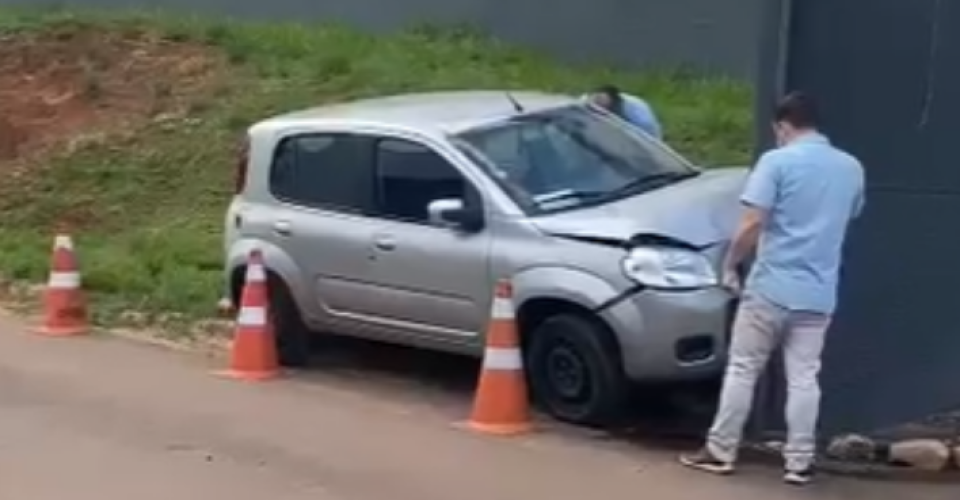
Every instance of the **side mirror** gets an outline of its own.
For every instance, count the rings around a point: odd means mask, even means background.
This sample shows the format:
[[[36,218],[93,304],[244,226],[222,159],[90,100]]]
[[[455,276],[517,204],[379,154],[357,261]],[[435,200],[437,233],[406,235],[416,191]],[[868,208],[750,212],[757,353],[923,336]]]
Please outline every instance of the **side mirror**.
[[[472,232],[479,231],[483,226],[483,214],[478,210],[467,207],[462,199],[439,199],[433,201],[428,204],[427,210],[430,223],[435,226],[459,229]]]

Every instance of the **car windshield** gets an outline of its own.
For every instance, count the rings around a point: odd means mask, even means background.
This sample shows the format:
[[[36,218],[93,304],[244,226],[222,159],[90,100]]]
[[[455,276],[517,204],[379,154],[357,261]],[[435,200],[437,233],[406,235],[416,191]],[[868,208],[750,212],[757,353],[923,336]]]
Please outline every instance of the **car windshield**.
[[[604,203],[661,187],[698,175],[699,171],[663,145],[613,118],[586,106],[578,105],[515,117],[491,126],[469,130],[454,137],[454,141],[465,154],[484,168],[528,214],[548,213]]]

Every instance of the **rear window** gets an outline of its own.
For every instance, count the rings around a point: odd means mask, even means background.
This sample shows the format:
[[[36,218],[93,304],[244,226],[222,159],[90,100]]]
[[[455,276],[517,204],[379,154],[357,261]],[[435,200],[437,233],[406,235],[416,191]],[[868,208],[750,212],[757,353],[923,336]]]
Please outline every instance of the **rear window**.
[[[276,148],[269,176],[270,191],[276,198],[289,203],[303,206],[334,209],[341,211],[366,213],[372,199],[373,181],[369,155],[364,153],[363,144],[368,143],[362,138],[348,134],[310,134],[288,137],[281,141]]]

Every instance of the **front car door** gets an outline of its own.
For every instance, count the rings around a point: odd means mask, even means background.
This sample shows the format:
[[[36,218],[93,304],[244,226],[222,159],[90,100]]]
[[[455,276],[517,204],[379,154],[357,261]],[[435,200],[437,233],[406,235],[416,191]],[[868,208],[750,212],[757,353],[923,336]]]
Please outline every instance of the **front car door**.
[[[379,137],[374,144],[374,169],[375,185],[373,237],[370,243],[374,259],[368,280],[377,287],[376,301],[381,319],[399,328],[436,343],[438,348],[477,344],[487,319],[487,306],[492,288],[489,265],[491,237],[487,230],[471,232],[430,225],[427,207],[432,200],[444,199],[473,200],[481,204],[479,192],[448,157],[422,142],[407,138]]]

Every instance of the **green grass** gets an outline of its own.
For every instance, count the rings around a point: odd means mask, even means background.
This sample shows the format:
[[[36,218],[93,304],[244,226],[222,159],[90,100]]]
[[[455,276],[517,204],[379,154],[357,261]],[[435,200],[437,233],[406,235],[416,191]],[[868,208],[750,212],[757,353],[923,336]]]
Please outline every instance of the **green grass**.
[[[704,77],[685,71],[625,71],[606,68],[564,66],[539,55],[503,45],[463,29],[440,30],[427,26],[390,36],[375,37],[341,27],[286,24],[253,24],[149,14],[72,13],[59,10],[15,11],[0,8],[0,34],[95,27],[102,31],[152,29],[175,41],[193,40],[222,49],[231,65],[230,75],[216,97],[194,104],[189,120],[152,125],[130,137],[96,141],[55,159],[37,174],[6,185],[0,204],[0,272],[15,279],[40,281],[46,272],[52,227],[63,214],[81,208],[88,227],[76,237],[86,285],[93,294],[99,319],[108,320],[123,310],[133,309],[149,313],[176,312],[191,318],[210,314],[221,291],[221,222],[230,194],[235,142],[247,125],[275,113],[354,97],[432,89],[477,88],[527,88],[579,93],[606,81],[649,99],[662,119],[669,142],[683,153],[703,164],[733,164],[747,161],[750,147],[752,110],[749,87],[736,81]]]

